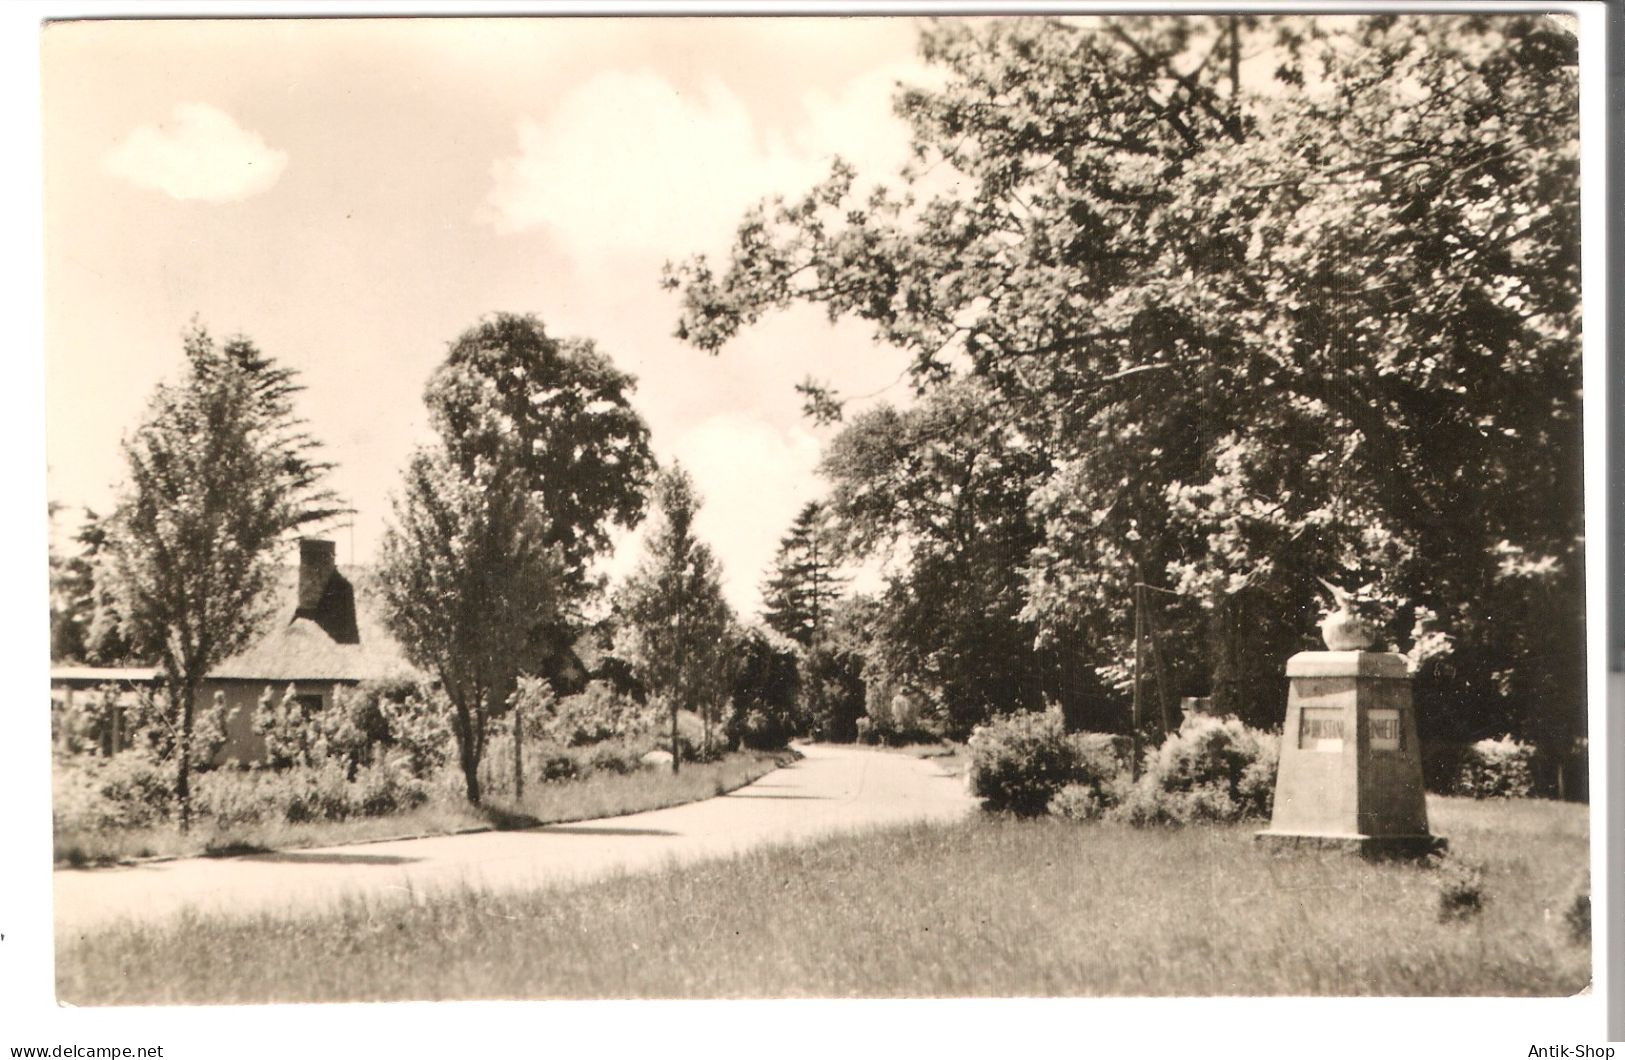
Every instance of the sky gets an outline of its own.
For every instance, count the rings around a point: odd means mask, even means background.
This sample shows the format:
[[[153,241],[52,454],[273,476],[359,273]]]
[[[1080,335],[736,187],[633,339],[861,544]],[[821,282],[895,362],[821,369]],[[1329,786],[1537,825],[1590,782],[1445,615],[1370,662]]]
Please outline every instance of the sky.
[[[723,257],[741,214],[766,195],[799,193],[825,175],[836,153],[857,165],[862,185],[894,180],[907,155],[907,129],[889,105],[896,85],[940,79],[915,56],[916,27],[906,18],[794,19],[544,18],[63,22],[45,27],[42,46],[48,496],[68,507],[55,532],[70,532],[79,508],[111,509],[124,470],[119,441],[138,424],[155,385],[179,376],[182,334],[195,318],[217,335],[246,334],[305,383],[299,409],[338,466],[331,482],[358,511],[335,535],[343,562],[370,563],[390,513],[389,501],[412,447],[429,439],[422,387],[454,338],[492,311],[535,313],[553,335],[588,337],[639,382],[635,397],[661,462],[682,461],[706,501],[697,528],[720,556],[728,599],[747,618],[759,610],[758,584],[796,510],[825,489],[814,468],[832,430],[806,420],[793,384],[810,375],[849,393],[906,401],[903,353],[874,343],[866,327],[803,307],[768,318],[713,357],[673,338],[679,298],[658,286],[662,263],[700,252]],[[641,549],[637,535],[624,535],[603,567],[613,578],[632,568]]]

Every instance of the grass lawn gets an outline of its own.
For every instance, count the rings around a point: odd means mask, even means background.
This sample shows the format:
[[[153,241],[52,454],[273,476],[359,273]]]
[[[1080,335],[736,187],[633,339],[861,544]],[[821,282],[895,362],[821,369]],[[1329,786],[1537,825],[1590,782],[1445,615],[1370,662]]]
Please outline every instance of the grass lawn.
[[[510,895],[464,891],[419,902],[358,900],[308,919],[194,917],[163,927],[120,927],[58,941],[58,997],[75,1004],[214,1003],[500,998],[1169,995],[1567,995],[1583,989],[1591,975],[1589,946],[1569,939],[1562,919],[1588,858],[1588,810],[1572,803],[1431,800],[1434,828],[1451,839],[1453,856],[1482,867],[1486,900],[1481,914],[1461,921],[1440,921],[1439,871],[1408,863],[1370,863],[1332,851],[1267,852],[1251,840],[1252,826],[1137,830],[1124,826],[974,817],[961,823],[887,830],[596,883]]]
[[[434,788],[429,802],[410,811],[385,816],[299,823],[240,824],[222,828],[203,823],[184,836],[172,825],[135,829],[102,830],[58,826],[54,839],[56,863],[76,866],[105,864],[154,855],[228,854],[334,845],[407,836],[438,835],[483,828],[520,828],[606,817],[667,807],[712,797],[740,788],[774,769],[789,753],[740,751],[709,763],[685,763],[676,776],[667,768],[650,768],[626,775],[598,772],[576,781],[531,784],[522,800],[492,796],[479,808],[471,806],[461,794],[460,781]]]

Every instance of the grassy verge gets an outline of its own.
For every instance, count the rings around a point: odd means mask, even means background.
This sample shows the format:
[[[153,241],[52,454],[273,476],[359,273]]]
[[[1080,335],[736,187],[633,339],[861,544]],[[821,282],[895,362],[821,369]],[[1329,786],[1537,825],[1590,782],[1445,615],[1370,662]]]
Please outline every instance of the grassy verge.
[[[597,883],[591,888],[552,887],[518,895],[464,891],[419,902],[357,900],[308,919],[194,917],[163,927],[119,927],[58,941],[58,997],[77,1004],[218,1003],[487,998],[1210,995],[1563,995],[1581,990],[1589,977],[1589,949],[1566,935],[1561,913],[1587,857],[1586,808],[1553,803],[1475,803],[1435,800],[1435,821],[1458,857],[1482,867],[1487,902],[1468,920],[1440,921],[1440,872],[1411,863],[1366,863],[1343,853],[1262,850],[1244,825],[1166,830],[975,817],[962,823],[888,830]]]
[[[892,747],[881,746],[881,750],[917,758],[928,759],[951,757],[962,750],[962,746],[946,742],[908,744]]]
[[[943,741],[936,743],[922,743],[879,748],[884,751],[932,761],[935,766],[947,776],[962,776],[968,760],[964,744],[948,741]]]
[[[881,744],[868,745],[864,744],[849,745],[882,753],[896,754],[914,758],[932,760],[941,771],[948,775],[962,775],[966,760],[964,744],[944,740],[939,742],[901,744],[896,746]]]
[[[141,857],[244,853],[364,842],[405,836],[438,835],[483,828],[511,829],[613,816],[667,807],[716,796],[746,785],[785,762],[787,753],[742,751],[709,763],[686,763],[675,776],[668,769],[652,768],[629,774],[595,773],[577,781],[533,784],[523,800],[488,797],[483,807],[473,807],[450,785],[435,788],[429,803],[406,812],[378,817],[361,817],[338,821],[197,827],[183,836],[171,825],[141,829],[99,830],[59,827],[53,845],[58,866],[106,865]]]

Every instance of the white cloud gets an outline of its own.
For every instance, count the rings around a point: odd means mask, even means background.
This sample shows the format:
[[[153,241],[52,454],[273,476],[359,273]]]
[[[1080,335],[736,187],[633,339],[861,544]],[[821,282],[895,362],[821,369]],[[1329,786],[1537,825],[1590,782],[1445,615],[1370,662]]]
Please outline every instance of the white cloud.
[[[287,153],[269,147],[259,134],[241,128],[230,115],[206,103],[178,103],[167,122],[138,126],[102,159],[107,171],[138,186],[163,192],[176,199],[221,202],[241,200],[268,190],[277,182],[288,161]]]
[[[908,127],[890,113],[890,99],[896,80],[920,81],[913,66],[876,70],[850,81],[838,95],[810,92],[801,99],[802,122],[790,129],[762,128],[739,97],[720,81],[709,82],[698,96],[684,96],[654,71],[611,71],[598,74],[569,92],[542,118],[522,118],[518,124],[518,154],[495,162],[490,221],[503,233],[541,227],[563,241],[573,256],[600,261],[617,252],[638,252],[666,257],[724,249],[744,209],[771,193],[798,194],[825,175],[836,153],[856,165],[864,182],[891,180],[907,158]]]

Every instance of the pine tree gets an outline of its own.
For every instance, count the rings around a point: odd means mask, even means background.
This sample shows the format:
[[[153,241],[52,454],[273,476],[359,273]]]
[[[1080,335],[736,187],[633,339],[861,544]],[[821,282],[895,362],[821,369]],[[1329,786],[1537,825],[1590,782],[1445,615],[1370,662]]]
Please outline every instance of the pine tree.
[[[781,542],[773,566],[762,588],[764,622],[772,629],[809,647],[821,636],[833,604],[839,597],[847,582],[836,569],[826,510],[820,502],[812,501],[803,507]]]

